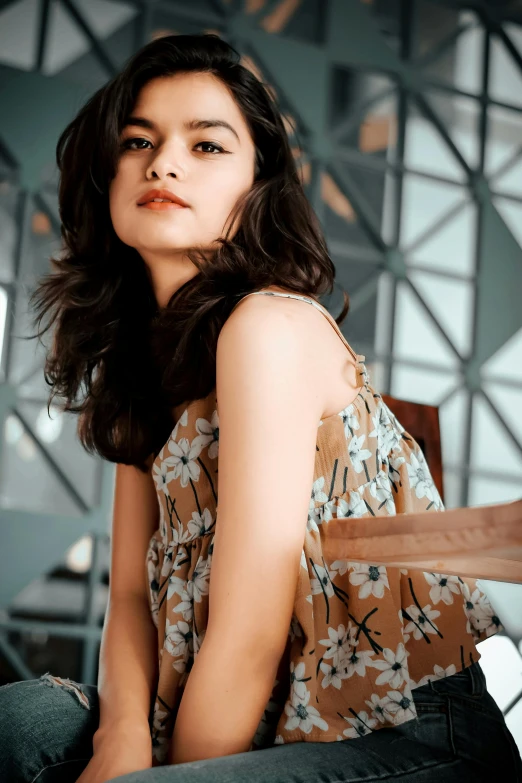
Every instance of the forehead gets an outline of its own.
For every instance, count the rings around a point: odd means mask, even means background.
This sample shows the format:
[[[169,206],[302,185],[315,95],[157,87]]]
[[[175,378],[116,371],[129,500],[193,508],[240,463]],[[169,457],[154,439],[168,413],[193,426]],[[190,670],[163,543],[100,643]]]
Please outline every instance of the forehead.
[[[158,125],[175,126],[195,117],[217,117],[227,120],[234,126],[239,136],[248,134],[248,126],[229,88],[219,79],[212,74],[196,72],[197,73],[183,73],[157,78],[149,82],[141,89],[132,111],[133,115],[144,115]]]

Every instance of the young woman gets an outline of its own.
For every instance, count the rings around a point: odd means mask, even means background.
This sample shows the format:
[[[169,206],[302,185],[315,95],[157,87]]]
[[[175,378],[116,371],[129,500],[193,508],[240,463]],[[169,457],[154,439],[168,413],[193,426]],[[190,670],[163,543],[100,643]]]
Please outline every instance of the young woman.
[[[116,463],[110,595],[103,633],[98,686],[76,683],[51,674],[0,688],[0,778],[11,781],[77,780],[81,783],[232,780],[281,781],[436,781],[520,779],[520,756],[500,710],[486,688],[475,643],[500,629],[493,608],[471,579],[338,560],[326,562],[321,552],[331,519],[443,508],[420,449],[372,388],[362,356],[354,353],[318,297],[332,289],[335,272],[317,222],[303,192],[281,117],[266,87],[239,62],[239,54],[217,36],[166,36],[143,47],[112,82],[100,89],[65,130],[56,149],[61,178],[59,195],[65,252],[33,295],[40,323],[46,313],[55,329],[46,367],[47,382],[79,416],[79,436],[86,449]]]

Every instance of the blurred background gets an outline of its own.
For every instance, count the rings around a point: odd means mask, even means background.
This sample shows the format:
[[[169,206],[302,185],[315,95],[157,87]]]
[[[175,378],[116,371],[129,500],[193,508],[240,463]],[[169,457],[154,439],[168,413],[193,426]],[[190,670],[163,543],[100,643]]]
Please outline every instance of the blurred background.
[[[189,0],[0,0],[0,684],[50,672],[94,684],[107,595],[114,466],[85,454],[76,437],[76,419],[47,406],[42,345],[22,338],[33,332],[27,300],[37,279],[49,269],[49,257],[60,249],[55,146],[60,132],[92,93],[115,74],[134,51],[153,38],[167,34],[213,31],[240,50],[244,63],[270,84],[282,109],[308,195],[322,223],[337,270],[337,288],[324,304],[336,316],[342,307],[341,287],[351,295],[351,310],[341,328],[357,352],[365,354],[374,387],[400,401],[437,407],[441,436],[442,475],[446,507],[484,505],[522,497],[522,0]],[[522,750],[522,585],[482,582],[506,629],[478,646],[489,687]]]

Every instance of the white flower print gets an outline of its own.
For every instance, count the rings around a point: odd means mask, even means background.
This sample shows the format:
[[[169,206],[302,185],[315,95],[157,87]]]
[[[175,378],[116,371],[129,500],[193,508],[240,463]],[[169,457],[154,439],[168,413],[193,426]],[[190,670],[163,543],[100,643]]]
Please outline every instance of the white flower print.
[[[463,580],[460,587],[464,600],[463,609],[467,619],[466,631],[476,639],[480,636],[481,625],[484,619],[482,615],[479,602],[482,593],[478,587],[471,593],[470,588],[467,582]]]
[[[371,452],[367,449],[361,448],[367,435],[363,434],[358,438],[355,434],[348,445],[348,450],[351,461],[355,471],[359,473],[363,471],[363,461],[371,457]]]
[[[388,461],[389,468],[392,475],[395,473],[399,477],[400,473],[399,469],[402,464],[406,463],[405,456],[391,456]]]
[[[301,700],[305,699],[307,691],[306,685],[303,681],[306,677],[305,665],[302,661],[296,666],[292,661],[290,664],[290,684],[292,695],[295,693],[298,699]]]
[[[310,509],[311,511],[314,507],[315,502],[322,503],[328,501],[328,497],[323,490],[325,482],[324,475],[315,480],[312,486],[310,505]]]
[[[396,690],[405,682],[407,683],[409,679],[407,668],[407,658],[408,654],[402,642],[398,644],[395,654],[390,648],[385,648],[382,653],[384,660],[379,659],[372,662],[373,666],[382,671],[375,681],[376,685],[380,685],[385,683],[389,683],[392,689]]]
[[[376,694],[372,694],[370,700],[365,701],[366,705],[370,708],[372,716],[377,719],[381,723],[385,723],[389,718],[390,713],[388,712],[387,707],[390,700],[388,696],[382,697]]]
[[[202,599],[202,596],[207,595],[209,591],[210,565],[207,560],[200,557],[193,572],[191,580],[194,586],[194,600],[199,603]]]
[[[310,509],[308,513],[307,524],[307,532],[319,532],[319,528],[318,525],[321,524],[321,507],[317,507],[319,508]]]
[[[362,497],[362,493],[364,490],[364,485],[355,490],[350,492],[348,503],[344,498],[339,498],[337,504],[337,517],[361,517],[368,513],[368,509]]]
[[[371,658],[375,653],[370,650],[362,651],[356,649],[355,645],[359,642],[354,640],[352,642],[352,650],[348,657],[344,662],[344,678],[351,678],[355,672],[356,673],[363,678],[366,674],[366,667],[374,666],[376,662]]]
[[[166,548],[161,573],[162,577],[179,570],[181,561],[186,557],[186,549],[178,545],[185,542],[178,539],[173,528],[172,532],[173,538]],[[172,556],[174,553],[174,560],[172,560]]]
[[[411,619],[404,628],[405,633],[412,634],[415,640],[423,639],[425,634],[437,634],[437,627],[434,621],[441,614],[439,611],[431,609],[431,605],[428,604],[421,609],[415,605],[411,605],[405,610]]]
[[[338,516],[338,500],[340,500],[336,497],[331,500],[325,503],[321,506],[316,509],[315,508],[316,516],[319,520],[319,524],[324,522],[328,522],[336,516]]]
[[[210,459],[214,459],[218,457],[219,443],[219,419],[217,410],[214,410],[210,421],[204,418],[197,418],[195,425],[199,435],[194,438],[193,444],[200,444],[202,449],[209,444],[208,449],[208,455]]]
[[[335,571],[326,570],[324,567],[314,564],[312,570],[317,576],[312,577],[310,581],[312,593],[314,595],[325,593],[327,597],[331,598],[334,594],[332,582],[336,575]]]
[[[274,745],[285,744],[282,735],[276,735],[275,739],[274,740]]]
[[[342,679],[342,671],[336,664],[330,665],[324,662],[320,662],[320,669],[325,675],[321,683],[322,687],[326,688],[331,685],[338,689],[341,689]]]
[[[172,608],[172,611],[176,612],[182,615],[184,620],[188,623],[192,622],[194,606],[194,599],[193,595],[194,591],[194,586],[192,581],[186,583],[185,588],[181,594],[181,602]]]
[[[181,620],[172,625],[167,618],[166,622],[165,643],[165,649],[174,657],[182,657],[187,660],[189,654],[193,652],[193,637],[192,630],[187,622]]]
[[[352,727],[343,731],[343,735],[348,738],[356,738],[371,733],[377,724],[377,720],[369,717],[366,711],[360,711],[355,718],[344,718]]]
[[[336,560],[331,564],[331,568],[337,571],[341,576],[345,574],[350,568],[354,564],[347,560]]]
[[[484,593],[478,600],[479,619],[480,618],[478,630],[486,633],[486,638],[498,632],[502,628],[502,624],[488,598]]]
[[[168,543],[165,549],[161,573],[164,577],[172,571],[177,569],[179,561],[185,553],[184,550],[179,549],[180,545],[185,543],[188,539],[188,535],[187,531],[183,531],[179,525],[179,527],[171,525],[170,529],[171,533],[171,539]]]
[[[392,717],[392,722],[396,724],[402,723],[412,718],[415,718],[417,713],[415,707],[412,695],[410,689],[406,687],[403,693],[396,691],[388,691],[387,711]]]
[[[320,524],[320,510],[316,508],[315,503],[323,503],[328,501],[328,497],[325,493],[323,489],[325,482],[324,476],[318,478],[313,482],[309,506],[307,526],[308,531],[314,531],[318,532],[318,521]]]
[[[175,478],[174,470],[170,469],[171,465],[165,460],[158,465],[155,461],[153,465],[153,478],[155,482],[157,491],[162,492],[166,495],[168,495],[168,483]]]
[[[195,438],[191,445],[187,438],[181,438],[177,443],[174,439],[169,441],[168,446],[171,455],[164,460],[166,464],[173,467],[173,479],[181,478],[181,487],[188,486],[189,480],[198,481],[200,473],[200,467],[195,461],[199,456],[202,448],[200,444]]]
[[[341,418],[344,426],[345,436],[347,438],[352,435],[352,431],[359,430],[361,425],[357,416],[354,412],[355,408],[354,404],[352,403],[345,409],[338,414]]]
[[[392,515],[396,514],[396,507],[394,502],[390,480],[387,474],[380,470],[379,473],[373,478],[369,484],[369,489],[370,493],[379,503],[379,509],[384,506],[388,514]]]
[[[158,625],[158,613],[159,609],[158,596],[159,585],[158,576],[158,554],[157,550],[158,544],[157,539],[152,538],[149,544],[146,560],[147,566],[149,593],[149,602],[152,620],[157,629]]]
[[[433,573],[423,572],[426,580],[431,586],[430,593],[430,598],[433,604],[437,604],[441,600],[447,605],[453,604],[453,594],[458,594],[460,591],[458,576],[448,575]]]
[[[445,677],[450,676],[456,673],[456,668],[455,664],[451,664],[445,669],[441,666],[434,664],[434,673],[423,676],[416,684],[410,681],[411,687],[420,687],[426,684],[430,681],[444,678]]]
[[[330,626],[328,629],[328,639],[319,640],[319,643],[328,647],[324,655],[322,659],[327,660],[333,657],[334,665],[342,664],[343,660],[349,656],[353,644],[355,644],[354,639],[354,634],[356,630],[352,625],[351,621],[349,621],[348,629],[341,623],[336,630]]]
[[[168,582],[167,599],[168,600],[174,595],[178,595],[181,597],[186,588],[187,582],[185,579],[175,576],[173,573],[169,578]]]
[[[411,487],[415,490],[416,497],[419,499],[426,497],[429,501],[435,501],[437,492],[423,454],[420,450],[417,455],[412,452],[410,456],[410,463],[406,463],[408,473]]]
[[[167,716],[167,712],[162,710],[158,705],[157,700],[154,705],[153,723],[152,730],[152,754],[157,761],[162,762],[166,759],[169,741],[167,737],[160,736],[160,732],[163,731],[163,719]]]
[[[372,595],[379,599],[383,598],[385,586],[389,589],[389,583],[386,568],[385,566],[377,566],[365,564],[353,563],[351,572],[349,578],[350,583],[354,585],[359,585],[358,597],[362,599],[367,598]]]
[[[395,427],[390,415],[390,410],[382,401],[377,405],[376,413],[372,418],[374,429],[368,436],[377,439],[377,449],[382,460],[386,461],[390,453],[400,447],[401,438],[400,433]]]
[[[290,731],[292,730],[299,729],[308,735],[311,732],[314,726],[326,731],[329,727],[325,720],[321,718],[320,714],[316,708],[309,706],[310,693],[307,689],[304,698],[299,698],[295,690],[292,691],[291,700],[286,702],[285,707],[285,712],[288,717],[284,728]]]
[[[201,514],[196,511],[192,511],[192,517],[188,522],[187,526],[190,541],[206,534],[212,526],[214,521],[211,513],[209,509],[205,508]]]

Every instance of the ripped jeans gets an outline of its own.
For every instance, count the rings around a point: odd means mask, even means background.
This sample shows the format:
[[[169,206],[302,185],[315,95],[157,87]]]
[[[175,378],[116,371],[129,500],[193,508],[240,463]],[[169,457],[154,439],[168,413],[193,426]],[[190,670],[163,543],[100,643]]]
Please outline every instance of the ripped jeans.
[[[133,772],[112,779],[112,783],[227,783],[250,781],[269,783],[364,783],[389,781],[407,783],[482,783],[494,779],[498,783],[522,783],[522,759],[498,706],[487,690],[484,676],[479,664],[475,663],[454,675],[431,682],[412,691],[418,717],[393,727],[381,729],[357,738],[330,742],[302,742],[274,746],[261,750]],[[38,679],[17,682],[0,687],[0,782],[5,783],[74,783],[92,756],[92,739],[99,722],[97,686],[80,684],[47,674]]]

